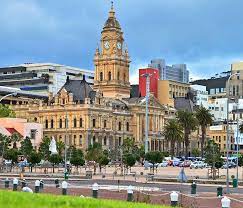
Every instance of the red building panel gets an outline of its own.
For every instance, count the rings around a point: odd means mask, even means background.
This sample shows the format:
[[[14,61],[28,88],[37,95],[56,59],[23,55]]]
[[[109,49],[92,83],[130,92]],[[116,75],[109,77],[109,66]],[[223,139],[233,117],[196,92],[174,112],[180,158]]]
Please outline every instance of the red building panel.
[[[142,75],[146,74],[150,74],[150,92],[151,94],[152,92],[157,99],[158,93],[158,87],[159,73],[158,69],[150,68],[145,68],[143,69],[139,69],[139,90],[141,94],[142,97],[146,96],[146,77]]]

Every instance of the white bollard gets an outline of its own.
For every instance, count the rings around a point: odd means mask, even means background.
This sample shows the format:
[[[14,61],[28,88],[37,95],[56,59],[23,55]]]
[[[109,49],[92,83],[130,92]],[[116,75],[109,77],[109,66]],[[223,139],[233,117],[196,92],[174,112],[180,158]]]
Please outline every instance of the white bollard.
[[[40,187],[40,182],[41,181],[37,180],[35,182],[35,193],[39,193]]]
[[[127,189],[127,201],[132,201],[133,199],[133,188],[130,184]]]
[[[171,201],[171,205],[172,207],[176,207],[178,203],[179,194],[177,192],[173,191],[172,192],[170,195]]]
[[[93,198],[98,198],[98,193],[99,185],[96,183],[95,182],[92,186],[92,194]]]
[[[230,205],[231,201],[228,197],[224,196],[221,200],[222,208],[230,208]]]
[[[68,183],[65,181],[63,181],[62,184],[62,193],[63,195],[67,195],[67,193]]]

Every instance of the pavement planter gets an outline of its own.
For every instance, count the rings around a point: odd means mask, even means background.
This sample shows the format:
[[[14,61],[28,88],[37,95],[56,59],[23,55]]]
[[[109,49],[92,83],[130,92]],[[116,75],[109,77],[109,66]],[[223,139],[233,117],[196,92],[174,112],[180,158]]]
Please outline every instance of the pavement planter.
[[[54,181],[57,189],[58,187],[59,189],[60,184],[59,186],[59,180],[58,179],[54,179],[56,180]]]
[[[13,191],[17,191],[18,185],[18,180],[19,179],[15,178],[13,180]]]
[[[65,181],[63,181],[62,184],[62,195],[67,195],[67,193],[68,183]]]
[[[35,193],[39,193],[40,189],[40,182],[41,181],[37,180],[35,182]]]
[[[231,200],[225,196],[226,197],[223,197],[221,201],[222,207],[223,208],[230,208],[230,206]]]
[[[94,183],[92,187],[92,194],[93,198],[98,198],[98,193],[99,185],[96,183]]]
[[[133,187],[130,185],[127,190],[127,201],[133,201]]]
[[[238,186],[238,181],[235,177],[233,180],[233,188],[237,188]]]
[[[9,188],[9,184],[10,182],[8,178],[6,178],[5,181],[5,187],[6,189]]]
[[[223,196],[223,188],[224,187],[221,186],[217,187],[217,196],[220,197],[218,196]]]
[[[179,195],[177,192],[174,191],[170,194],[171,204],[172,207],[176,207],[178,205],[178,201]]]
[[[191,185],[191,194],[194,195],[196,194],[197,185],[194,181]]]

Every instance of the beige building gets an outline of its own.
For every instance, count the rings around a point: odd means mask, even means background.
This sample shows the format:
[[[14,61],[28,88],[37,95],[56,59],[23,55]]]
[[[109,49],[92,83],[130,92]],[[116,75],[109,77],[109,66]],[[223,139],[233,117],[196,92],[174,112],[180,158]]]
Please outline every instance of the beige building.
[[[158,99],[161,104],[165,105],[174,106],[174,98],[177,97],[185,97],[190,88],[190,84],[178,82],[170,80],[159,80],[158,83]]]
[[[13,107],[18,117],[26,118],[30,121],[38,122],[42,124],[44,129],[44,135],[49,137],[54,136],[57,140],[66,141],[68,145],[73,145],[85,149],[91,144],[98,141],[105,149],[119,149],[126,138],[130,138],[134,139],[136,144],[140,145],[144,144],[145,128],[145,98],[142,97],[130,98],[129,67],[130,60],[127,49],[124,49],[124,40],[122,31],[120,25],[115,16],[114,10],[112,7],[108,18],[101,33],[101,49],[96,49],[94,58],[95,72],[94,89],[84,80],[67,80],[66,83],[55,96],[50,94],[48,101],[35,101],[22,105],[17,105]],[[152,150],[162,150],[164,146],[162,133],[165,120],[174,115],[175,111],[160,104],[158,100],[151,94],[149,106],[149,148]]]
[[[207,132],[209,138],[214,140],[216,144],[218,144],[219,147],[221,152],[225,154],[226,154],[226,148],[227,140],[226,142],[227,136],[227,128],[225,124],[221,124],[223,125],[210,126]],[[229,142],[229,152],[232,153],[234,152],[234,132],[233,128],[230,127]]]

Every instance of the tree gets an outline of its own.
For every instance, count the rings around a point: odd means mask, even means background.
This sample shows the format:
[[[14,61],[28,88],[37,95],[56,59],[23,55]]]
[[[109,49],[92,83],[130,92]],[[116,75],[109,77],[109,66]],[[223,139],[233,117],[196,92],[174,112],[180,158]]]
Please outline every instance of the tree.
[[[52,163],[53,165],[53,174],[55,171],[55,164],[58,164],[62,162],[62,157],[60,155],[56,154],[53,154],[49,156],[48,161]]]
[[[128,170],[129,166],[130,168],[135,165],[136,161],[136,156],[134,154],[128,153],[129,154],[125,154],[123,157],[123,162]]]
[[[103,154],[100,158],[98,162],[99,163],[100,173],[102,168],[102,167],[108,165],[109,161],[110,161],[107,154],[103,151]]]
[[[182,127],[178,122],[178,120],[174,119],[170,119],[165,125],[164,129],[163,134],[166,140],[170,141],[170,151],[172,158],[174,157],[175,143],[178,141],[182,141],[183,136],[183,132]]]
[[[13,143],[13,148],[16,149],[17,149],[17,142],[19,142],[21,140],[20,135],[16,132],[12,134],[10,138],[11,138],[11,142]]]
[[[213,179],[215,179],[215,171],[216,167],[218,170],[223,164],[223,158],[222,160],[220,150],[218,146],[213,140],[209,140],[205,149],[205,161],[209,166],[210,164],[213,174]]]
[[[39,163],[40,163],[41,159],[41,154],[35,151],[32,151],[29,156],[28,158],[29,164],[30,162],[31,171],[32,173],[32,167]]]
[[[11,143],[10,137],[2,134],[0,132],[0,156],[3,156],[4,154],[4,152],[8,150]]]
[[[33,146],[30,138],[28,137],[27,137],[22,141],[21,142],[20,152],[26,157],[30,155],[34,149],[33,150]]]
[[[201,106],[196,110],[196,114],[195,114],[198,121],[199,126],[200,124],[202,136],[201,137],[201,157],[205,156],[204,155],[204,145],[206,137],[206,130],[208,125],[212,124],[213,120],[213,116],[211,115],[209,110],[202,106]]]
[[[184,130],[184,135],[185,149],[185,153],[186,159],[188,156],[189,139],[189,135],[191,134],[191,131],[195,130],[197,126],[197,120],[193,114],[193,113],[190,112],[186,110],[184,111],[181,110],[177,112],[177,116],[178,120],[180,123]]]
[[[48,158],[50,155],[49,147],[51,140],[49,137],[44,137],[41,143],[40,142],[39,151],[43,159],[44,158],[46,160],[48,160]]]
[[[199,157],[200,153],[199,149],[197,148],[193,148],[192,151],[192,155],[195,157]]]
[[[15,117],[15,113],[11,108],[10,110],[9,105],[6,105],[0,104],[0,115],[1,119],[3,117],[13,117],[11,118]]]
[[[164,158],[163,153],[162,153],[158,151],[149,151],[151,152],[147,152],[145,155],[145,159],[149,162],[153,164],[153,174],[154,172],[154,167],[156,163],[158,163],[162,162],[163,158]]]
[[[4,158],[8,160],[12,160],[12,163],[17,163],[18,159],[19,151],[18,150],[13,148],[14,149],[10,149],[6,151],[5,150],[4,157]]]
[[[57,143],[56,141],[57,151],[59,155],[63,155],[62,154],[65,148],[65,143],[62,141],[58,141]]]
[[[86,153],[86,159],[89,161],[93,161],[94,163],[93,162],[94,168],[94,176],[96,173],[96,163],[99,163],[99,159],[103,156],[103,153],[101,144],[97,143],[92,144],[94,145],[90,145]]]
[[[74,147],[72,147],[72,152],[70,160],[70,163],[76,167],[78,170],[78,166],[83,166],[85,164],[84,155],[82,151],[83,150],[77,149]]]

